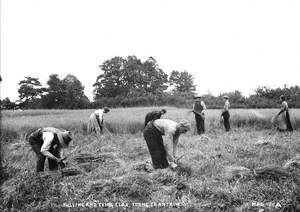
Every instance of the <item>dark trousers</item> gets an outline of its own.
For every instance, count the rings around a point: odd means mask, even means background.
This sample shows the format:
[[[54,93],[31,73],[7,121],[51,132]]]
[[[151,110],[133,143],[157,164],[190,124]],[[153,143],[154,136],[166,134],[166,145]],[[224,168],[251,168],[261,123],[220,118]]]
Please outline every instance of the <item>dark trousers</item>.
[[[204,117],[203,117],[200,115],[195,113],[195,117],[197,132],[198,134],[202,134],[205,133],[205,124],[204,120],[205,121]]]
[[[153,126],[152,122],[151,122],[147,124],[148,125],[144,128],[143,133],[144,137],[146,141],[148,149],[150,153],[154,169],[162,169],[166,168],[170,165],[169,164],[167,160],[167,156],[165,148],[163,144],[163,142],[162,133],[157,129]]]
[[[230,129],[230,125],[229,118],[230,120],[230,115],[228,111],[226,111],[222,113],[224,126],[226,131],[229,131]]]
[[[40,150],[41,150],[41,148],[42,144],[38,142],[33,138],[35,137],[29,137],[29,142],[33,150],[37,156],[36,170],[37,172],[41,172],[44,171],[44,165],[46,157],[46,156],[43,155]],[[48,163],[50,171],[51,170],[56,170],[58,169],[58,165],[57,161],[50,158],[48,158]],[[51,149],[49,152],[55,156],[59,158],[60,158],[59,152],[58,149]]]
[[[293,129],[290,119],[289,111],[287,109],[286,114],[286,120],[287,130],[289,131],[293,131]]]

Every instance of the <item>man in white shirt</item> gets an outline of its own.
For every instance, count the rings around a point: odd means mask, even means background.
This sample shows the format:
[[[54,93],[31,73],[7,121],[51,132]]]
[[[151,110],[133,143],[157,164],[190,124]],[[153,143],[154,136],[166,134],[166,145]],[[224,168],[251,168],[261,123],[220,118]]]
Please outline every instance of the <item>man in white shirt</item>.
[[[58,169],[58,165],[60,165],[62,169],[66,166],[63,162],[64,159],[62,149],[68,147],[70,142],[71,142],[72,138],[71,132],[51,127],[46,128],[40,128],[31,133],[29,137],[29,142],[33,150],[36,154],[38,159],[37,158],[36,172],[40,172],[44,171],[44,167],[45,159],[48,158],[48,164],[50,170],[54,170]]]
[[[198,96],[194,97],[195,101],[193,105],[193,111],[195,115],[195,119],[196,123],[197,132],[199,135],[205,133],[205,114],[206,106],[204,102],[201,97],[202,96]]]
[[[145,139],[151,156],[153,167],[156,169],[163,169],[168,167],[170,161],[173,165],[176,161],[176,152],[180,134],[186,133],[190,128],[189,122],[184,120],[179,123],[168,119],[158,119],[153,121],[149,122],[143,131],[144,139]],[[170,142],[172,145],[172,152],[170,152],[167,143]],[[168,142],[164,142],[162,137],[163,135],[167,137],[169,141]]]
[[[229,109],[230,105],[229,101],[229,97],[226,95],[223,97],[225,101],[224,105],[221,115],[222,119],[223,117],[223,122],[225,129],[227,132],[230,131],[230,124],[229,120],[230,116]]]
[[[88,126],[88,130],[89,132],[96,131],[97,135],[100,131],[101,135],[103,133],[104,115],[104,114],[109,112],[110,111],[109,108],[105,107],[103,109],[99,109],[93,112],[90,116]]]

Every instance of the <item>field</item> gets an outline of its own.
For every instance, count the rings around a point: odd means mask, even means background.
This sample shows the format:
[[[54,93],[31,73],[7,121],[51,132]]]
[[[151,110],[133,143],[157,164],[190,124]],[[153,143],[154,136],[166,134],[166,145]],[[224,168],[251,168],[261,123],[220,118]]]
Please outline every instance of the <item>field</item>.
[[[123,210],[142,211],[255,211],[262,209],[266,211],[296,211],[300,204],[300,174],[299,167],[295,166],[286,169],[282,169],[285,163],[291,159],[300,156],[300,110],[291,110],[292,123],[296,130],[292,133],[278,132],[273,129],[269,119],[279,110],[273,109],[251,110],[231,110],[231,120],[232,130],[226,134],[220,122],[220,110],[207,110],[206,125],[207,133],[203,136],[195,135],[193,114],[186,109],[167,107],[167,113],[164,117],[178,121],[182,119],[190,120],[192,124],[192,130],[186,134],[181,136],[177,156],[184,155],[180,161],[179,167],[175,169],[155,170],[151,169],[150,156],[141,132],[145,114],[155,108],[123,108],[113,109],[105,117],[107,127],[112,134],[105,133],[100,139],[93,134],[89,135],[86,133],[88,116],[94,110],[54,110],[8,111],[2,112],[1,134],[2,154],[4,169],[0,207],[1,211],[17,210],[30,211],[50,210],[59,211]],[[35,174],[35,156],[26,141],[29,132],[41,126],[54,126],[74,131],[74,138],[70,148],[65,151],[69,154],[67,167],[63,170],[52,172],[47,171],[39,175]]]

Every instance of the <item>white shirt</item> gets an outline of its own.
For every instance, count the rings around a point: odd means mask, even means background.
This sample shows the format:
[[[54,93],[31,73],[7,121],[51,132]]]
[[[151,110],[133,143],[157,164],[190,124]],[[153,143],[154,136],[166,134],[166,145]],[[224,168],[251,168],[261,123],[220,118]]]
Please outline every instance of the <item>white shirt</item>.
[[[204,113],[206,109],[206,106],[204,102],[202,100],[201,103],[200,103],[203,108],[204,109],[200,112],[203,113]]]
[[[51,144],[54,138],[54,134],[51,132],[43,132],[42,136],[43,140],[44,141],[42,146],[41,148],[41,152],[48,151],[49,151],[49,150],[51,146]]]
[[[172,120],[166,119],[158,119],[154,121],[153,124],[157,129],[165,135],[168,136],[173,136],[175,134],[176,128],[178,123]]]
[[[230,104],[228,100],[226,100],[224,106],[224,111],[228,111],[230,106]]]
[[[100,123],[103,119],[104,111],[103,109],[99,109],[95,111],[94,114],[98,116],[100,121]]]
[[[285,110],[284,111],[288,110],[288,103],[285,101],[283,101],[281,105],[281,110]]]

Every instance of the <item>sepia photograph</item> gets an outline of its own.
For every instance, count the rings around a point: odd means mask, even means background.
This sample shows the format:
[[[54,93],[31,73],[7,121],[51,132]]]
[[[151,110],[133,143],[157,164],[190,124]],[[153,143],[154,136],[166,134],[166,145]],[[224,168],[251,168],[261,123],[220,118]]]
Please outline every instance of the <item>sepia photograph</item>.
[[[228,211],[243,212],[300,212],[300,1],[294,0],[150,0],[0,0],[0,22],[1,30],[0,49],[0,211],[6,212],[21,211],[93,211],[220,212]]]

